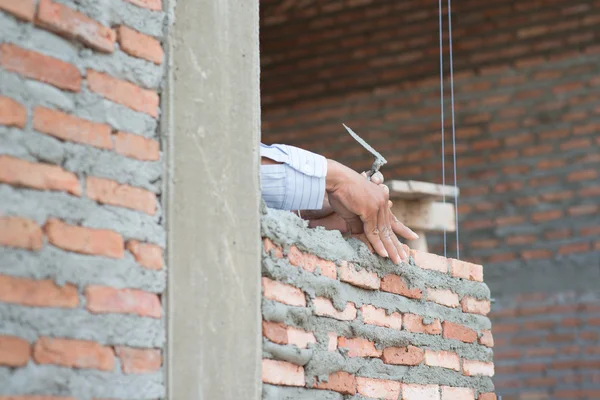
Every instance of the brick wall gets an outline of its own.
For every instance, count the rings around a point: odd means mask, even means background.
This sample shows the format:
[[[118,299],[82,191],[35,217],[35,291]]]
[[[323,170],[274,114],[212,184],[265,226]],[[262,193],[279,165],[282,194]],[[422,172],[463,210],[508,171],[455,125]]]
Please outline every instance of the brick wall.
[[[597,296],[574,293],[563,293],[559,295],[548,295],[541,292],[528,295],[523,295],[511,301],[506,301],[499,310],[490,314],[494,321],[493,331],[496,346],[495,361],[497,375],[495,381],[498,393],[504,393],[503,400],[534,399],[600,399],[600,351],[599,340],[600,334],[599,301]]]
[[[600,153],[598,91],[600,69],[597,24],[600,19],[600,2],[592,0],[484,1],[465,0],[453,3],[453,20],[458,169],[461,258],[486,265],[486,279],[497,301],[492,308],[500,314],[518,297],[532,292],[565,297],[571,290],[583,296],[598,296],[600,249],[598,222],[600,198]],[[266,0],[261,2],[263,142],[283,142],[314,150],[362,171],[370,166],[372,158],[346,134],[340,123],[346,123],[389,159],[382,171],[387,179],[410,179],[441,182],[439,55],[437,3],[415,1],[379,2],[370,0],[288,1]],[[523,399],[597,398],[589,392],[572,392],[571,369],[557,368],[539,374],[556,378],[556,382]],[[516,396],[523,388],[503,386],[505,373],[508,379],[525,381],[533,376],[523,371],[498,368],[498,395]],[[447,179],[451,181],[450,118],[446,119]],[[440,235],[427,235],[433,252],[441,252]],[[495,346],[499,354],[514,350],[510,341],[501,341]],[[519,317],[521,332],[528,321],[535,323],[540,316],[530,314]],[[577,334],[577,328],[555,326],[549,332]],[[600,382],[587,378],[582,390],[599,390]],[[521,350],[535,352],[536,343],[521,342]],[[560,342],[547,342],[548,347],[555,346],[559,358],[562,352]],[[453,255],[455,243],[451,234],[448,241],[449,254]],[[586,354],[587,360],[600,359],[596,351]],[[599,340],[592,335],[586,345],[597,346]],[[587,312],[597,318],[598,309]],[[445,109],[447,118],[450,110],[447,99]],[[492,318],[502,326],[505,320]]]
[[[5,399],[77,399],[103,398],[120,399],[156,399],[165,395],[161,356],[165,341],[165,324],[161,298],[166,282],[163,254],[165,235],[160,197],[163,168],[158,129],[159,91],[164,71],[162,44],[164,15],[160,0],[96,2],[61,0],[0,0],[0,203],[0,398]]]
[[[353,239],[346,243],[338,232],[306,229],[294,214],[266,209],[262,219],[263,245],[263,351],[262,374],[264,399],[313,399],[374,398],[414,400],[433,399],[488,400],[495,399],[491,377],[494,373],[491,325],[486,315],[490,310],[489,290],[483,282],[483,268],[477,265],[413,251],[410,263],[397,266],[370,253],[365,245]]]

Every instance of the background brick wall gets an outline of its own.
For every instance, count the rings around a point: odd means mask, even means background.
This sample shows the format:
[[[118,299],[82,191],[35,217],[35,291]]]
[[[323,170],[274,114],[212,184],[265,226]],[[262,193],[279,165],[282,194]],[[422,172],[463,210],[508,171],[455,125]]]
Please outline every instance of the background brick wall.
[[[493,340],[487,315],[490,310],[489,290],[483,282],[483,267],[413,250],[410,263],[397,266],[370,253],[365,245],[354,239],[346,243],[338,232],[308,229],[302,226],[298,218],[289,212],[266,210],[262,220],[263,244],[263,351],[262,374],[264,399],[321,399],[366,398],[416,400],[491,400],[496,398],[490,377],[494,375]]]
[[[507,300],[490,315],[494,322],[493,329],[496,348],[495,354],[496,376],[495,381],[497,392],[504,393],[503,400],[559,398],[557,399],[600,399],[600,365],[598,340],[600,335],[600,321],[599,317],[600,303],[597,296],[589,294],[565,293],[550,295],[542,293],[534,293]]]
[[[163,253],[165,233],[160,199],[163,169],[158,130],[159,92],[164,70],[162,44],[164,15],[160,0],[96,2],[36,0],[0,0],[0,321],[0,399],[49,399],[156,399],[165,395],[161,353],[165,342],[165,323],[161,297],[166,281]]]
[[[559,294],[570,292],[597,296],[600,277],[599,207],[600,189],[600,151],[598,93],[599,53],[597,24],[600,19],[600,1],[547,0],[522,2],[505,0],[467,1],[453,2],[454,65],[455,69],[458,183],[461,189],[459,204],[461,258],[486,265],[486,280],[498,302],[493,307],[498,311],[520,295],[531,293]],[[390,161],[382,170],[387,179],[409,179],[441,182],[439,50],[437,2],[377,2],[370,0],[295,1],[267,0],[261,2],[263,140],[267,143],[283,142],[312,150],[345,163],[358,170],[368,169],[373,159],[343,130],[342,122],[347,123]],[[600,388],[598,381],[581,382],[581,392],[569,391],[576,384],[557,377],[556,381],[550,379],[539,393],[523,399],[588,398],[590,387]],[[446,179],[451,182],[449,82],[446,78]],[[428,235],[431,251],[441,252],[441,235]],[[448,235],[449,254],[454,256],[454,235]],[[524,386],[518,390],[500,387],[497,394],[521,392]],[[499,343],[498,352],[512,349],[509,342]],[[545,317],[531,312],[519,321]],[[445,36],[445,70],[448,77],[447,40]],[[557,332],[575,328],[553,326],[550,331]],[[570,369],[551,372],[568,376]],[[595,352],[587,357],[600,359]],[[534,348],[534,343],[521,346]]]

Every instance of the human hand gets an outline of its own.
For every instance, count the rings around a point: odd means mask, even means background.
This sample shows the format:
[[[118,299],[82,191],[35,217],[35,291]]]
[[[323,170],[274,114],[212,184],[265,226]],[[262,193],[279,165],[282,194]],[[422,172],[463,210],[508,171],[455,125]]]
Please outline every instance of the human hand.
[[[407,239],[413,240],[419,237],[414,232],[398,221],[389,209],[389,190],[371,181],[343,165],[332,160],[328,160],[328,170],[326,188],[330,204],[336,214],[344,220],[350,233],[355,234],[364,233],[376,253],[384,257],[389,257],[396,265],[406,256],[404,250],[395,234],[401,235]]]

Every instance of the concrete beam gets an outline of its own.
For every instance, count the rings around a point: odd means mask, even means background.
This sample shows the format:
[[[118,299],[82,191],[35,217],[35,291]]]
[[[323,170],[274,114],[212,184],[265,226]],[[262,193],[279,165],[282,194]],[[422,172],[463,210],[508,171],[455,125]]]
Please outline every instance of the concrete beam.
[[[260,292],[259,160],[258,149],[260,131],[258,1],[234,0],[206,1],[178,0],[175,10],[175,23],[169,34],[169,81],[163,94],[166,130],[170,133],[167,141],[170,176],[167,187],[168,267],[168,394],[169,399],[258,399],[260,395]]]

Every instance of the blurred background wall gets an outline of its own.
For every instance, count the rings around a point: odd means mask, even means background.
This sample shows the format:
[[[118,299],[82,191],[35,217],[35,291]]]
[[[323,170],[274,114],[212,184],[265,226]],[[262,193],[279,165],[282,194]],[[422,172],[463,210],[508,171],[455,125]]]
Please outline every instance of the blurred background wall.
[[[596,132],[600,122],[600,30],[600,1],[546,0],[542,1],[466,0],[452,4],[458,186],[461,190],[459,213],[461,258],[484,264],[486,279],[496,300],[493,307],[497,393],[505,399],[600,399],[600,304],[598,300],[600,277],[600,135]],[[438,3],[434,1],[302,0],[262,0],[261,4],[262,142],[292,144],[331,157],[360,171],[369,168],[372,158],[344,131],[342,123],[349,125],[389,160],[382,170],[387,180],[396,179],[442,182],[440,103]],[[447,184],[452,182],[451,124],[449,95],[448,42],[444,34]],[[429,236],[431,252],[443,253],[441,236]],[[448,235],[448,256],[455,256],[454,235]],[[447,28],[447,12],[444,8],[443,23]]]

